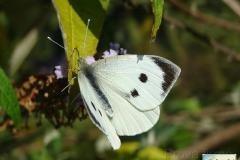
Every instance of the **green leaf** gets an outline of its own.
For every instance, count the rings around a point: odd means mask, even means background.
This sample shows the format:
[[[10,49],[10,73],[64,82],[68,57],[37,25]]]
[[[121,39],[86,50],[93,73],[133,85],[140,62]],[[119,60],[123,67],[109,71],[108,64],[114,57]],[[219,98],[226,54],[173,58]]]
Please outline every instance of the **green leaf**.
[[[109,0],[53,0],[53,3],[57,12],[60,25],[62,30],[62,34],[64,41],[65,50],[66,52],[69,65],[69,72],[68,76],[69,82],[72,78],[72,74],[77,73],[78,64],[77,63],[78,55],[75,49],[79,52],[80,56],[84,58],[95,54],[100,35],[107,9],[109,4]],[[87,27],[88,19],[92,20],[91,21],[89,26],[88,31],[87,37],[85,36]],[[84,45],[84,40],[85,42],[86,45]]]
[[[15,125],[18,126],[21,124],[21,116],[20,109],[16,95],[16,93],[10,82],[8,78],[5,74],[3,70],[0,67],[0,107],[2,107],[5,112],[11,117],[14,122]]]
[[[157,32],[160,26],[162,19],[163,12],[164,0],[152,0],[152,6],[154,17],[154,22],[152,30],[152,34],[151,35],[152,40],[155,40]]]

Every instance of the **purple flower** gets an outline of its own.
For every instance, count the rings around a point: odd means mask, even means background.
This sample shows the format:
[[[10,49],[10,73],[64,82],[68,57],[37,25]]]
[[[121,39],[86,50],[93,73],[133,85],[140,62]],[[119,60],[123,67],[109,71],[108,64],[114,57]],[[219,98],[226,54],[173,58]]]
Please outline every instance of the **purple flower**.
[[[93,56],[89,56],[85,58],[87,64],[92,64],[96,62],[95,58]]]
[[[101,57],[105,58],[118,55],[117,51],[116,51],[112,49],[108,50],[110,51],[107,50],[103,52],[103,56]]]
[[[63,69],[62,71],[62,66],[58,65],[59,66],[55,66],[55,68],[54,72],[56,76],[57,80],[58,79],[64,78]]]

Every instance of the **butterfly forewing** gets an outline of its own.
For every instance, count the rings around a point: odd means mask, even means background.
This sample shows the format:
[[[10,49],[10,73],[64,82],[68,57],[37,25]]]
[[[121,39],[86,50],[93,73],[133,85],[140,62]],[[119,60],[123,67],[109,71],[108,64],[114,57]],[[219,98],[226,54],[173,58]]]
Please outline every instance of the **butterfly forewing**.
[[[111,57],[98,61],[92,65],[94,74],[98,79],[98,81],[104,83],[103,85],[107,85],[112,87],[116,91],[120,93],[126,100],[133,104],[133,106],[142,111],[152,110],[160,105],[163,101],[169,92],[176,80],[180,73],[180,68],[171,62],[163,58],[156,56],[151,56],[143,55],[145,56],[133,55],[123,55]]]

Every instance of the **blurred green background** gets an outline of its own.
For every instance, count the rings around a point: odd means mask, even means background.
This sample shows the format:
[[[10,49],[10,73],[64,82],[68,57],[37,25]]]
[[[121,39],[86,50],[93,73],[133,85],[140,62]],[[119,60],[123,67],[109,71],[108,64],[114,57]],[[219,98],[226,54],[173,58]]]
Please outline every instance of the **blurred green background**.
[[[110,159],[121,160],[125,159],[142,160],[175,159],[200,159],[202,153],[240,153],[240,16],[240,2],[236,0],[229,1],[225,0],[212,1],[202,0],[173,0],[165,1],[163,19],[155,42],[150,42],[150,38],[153,21],[151,3],[147,0],[127,0],[119,1],[113,0],[106,18],[99,41],[98,49],[99,53],[109,48],[109,42],[116,42],[133,54],[152,54],[161,56],[169,59],[180,66],[182,72],[176,85],[161,106],[161,114],[159,122],[148,132],[138,136],[121,138],[123,143],[121,149],[117,151],[113,151],[101,132],[94,126],[88,118],[82,121],[76,121],[72,127],[62,127],[56,130],[48,121],[43,119],[43,124],[39,126],[34,125],[36,120],[33,114],[31,117],[29,128],[24,129],[14,136],[8,131],[0,126],[0,159],[27,160],[69,160],[80,159],[89,160],[93,159],[106,160]],[[0,65],[15,83],[29,75],[50,74],[54,67],[59,64],[64,56],[64,50],[46,39],[48,35],[61,44],[63,44],[56,13],[50,0],[23,0],[19,1],[13,0],[0,0]],[[94,25],[94,19],[90,22]]]

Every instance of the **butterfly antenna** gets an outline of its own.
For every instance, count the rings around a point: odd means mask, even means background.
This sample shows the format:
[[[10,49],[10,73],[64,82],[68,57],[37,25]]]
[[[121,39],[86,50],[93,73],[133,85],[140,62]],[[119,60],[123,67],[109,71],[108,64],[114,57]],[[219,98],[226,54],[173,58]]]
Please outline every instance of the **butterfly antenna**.
[[[52,42],[65,50],[65,48],[57,42],[50,37],[49,36],[46,38]]]
[[[72,83],[70,83],[68,85],[64,87],[61,91],[62,93],[64,91],[72,85]],[[73,77],[71,80],[71,82],[76,78],[77,77]]]
[[[83,47],[83,51],[84,51],[86,47],[86,43],[88,31],[89,25],[90,23],[90,19],[88,19],[86,28],[84,40]]]

